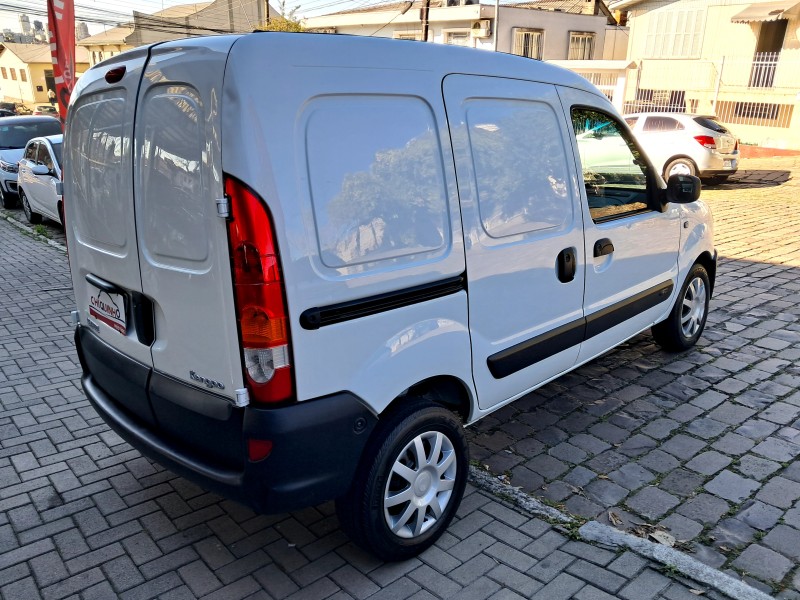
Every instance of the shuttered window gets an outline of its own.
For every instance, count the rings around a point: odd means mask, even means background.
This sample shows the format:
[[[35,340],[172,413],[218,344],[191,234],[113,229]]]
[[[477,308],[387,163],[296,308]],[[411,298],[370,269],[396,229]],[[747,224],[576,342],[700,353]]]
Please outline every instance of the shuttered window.
[[[543,30],[534,29],[514,28],[514,43],[512,53],[521,56],[541,60],[543,55],[543,40],[544,34]]]

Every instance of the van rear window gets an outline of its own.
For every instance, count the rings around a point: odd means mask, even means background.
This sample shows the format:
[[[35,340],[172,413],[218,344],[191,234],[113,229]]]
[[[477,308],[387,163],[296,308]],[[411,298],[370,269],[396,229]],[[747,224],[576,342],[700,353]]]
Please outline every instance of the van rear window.
[[[75,187],[71,201],[81,204],[80,218],[77,223],[78,232],[84,241],[93,240],[107,246],[123,249],[127,244],[126,236],[128,225],[123,215],[127,214],[132,198],[130,186],[130,133],[125,130],[124,119],[126,103],[124,98],[113,93],[91,98],[75,107],[70,128],[69,162]]]

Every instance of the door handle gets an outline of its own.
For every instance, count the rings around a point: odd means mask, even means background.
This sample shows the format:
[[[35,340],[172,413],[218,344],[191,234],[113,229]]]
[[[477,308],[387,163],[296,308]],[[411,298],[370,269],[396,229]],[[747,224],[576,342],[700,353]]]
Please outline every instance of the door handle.
[[[610,254],[614,252],[614,246],[610,239],[606,238],[595,241],[593,254],[594,258],[604,256]]]
[[[576,252],[574,248],[566,248],[559,253],[557,257],[557,275],[560,282],[567,283],[574,279],[576,271]]]

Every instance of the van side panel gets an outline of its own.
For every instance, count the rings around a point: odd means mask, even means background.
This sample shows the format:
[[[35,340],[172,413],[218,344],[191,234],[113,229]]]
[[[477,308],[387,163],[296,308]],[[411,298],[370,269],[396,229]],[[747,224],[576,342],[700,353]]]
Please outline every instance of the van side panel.
[[[465,273],[464,249],[452,156],[441,97],[441,75],[431,70],[352,68],[352,55],[340,44],[321,36],[289,36],[267,34],[242,37],[232,48],[225,79],[223,125],[223,170],[248,184],[266,201],[275,222],[288,298],[297,399],[306,400],[337,390],[347,390],[364,399],[377,413],[413,383],[433,376],[452,375],[472,389],[466,294],[464,287],[431,298],[414,290],[420,286],[443,290],[442,284]],[[356,315],[311,327],[301,325],[301,315],[353,302]],[[377,298],[412,290],[411,302],[363,312]]]

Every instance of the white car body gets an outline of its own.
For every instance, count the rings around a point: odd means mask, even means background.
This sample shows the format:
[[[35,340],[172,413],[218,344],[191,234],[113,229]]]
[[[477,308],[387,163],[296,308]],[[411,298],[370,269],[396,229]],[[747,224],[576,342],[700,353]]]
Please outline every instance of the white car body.
[[[648,156],[657,170],[667,179],[671,174],[682,174],[695,175],[703,179],[725,179],[737,171],[739,164],[738,140],[726,127],[708,116],[679,113],[663,113],[658,112],[629,114],[624,117],[637,140]]]
[[[57,119],[47,116],[13,116],[3,118],[0,122],[0,202],[6,208],[11,208],[16,204],[17,196],[18,162],[23,155],[24,147],[31,138],[46,135],[61,134],[61,124]]]
[[[469,424],[674,314],[689,274],[703,264],[713,285],[715,261],[710,210],[697,199],[700,183],[690,177],[664,184],[644,157],[635,155],[640,176],[622,185],[583,176],[594,168],[581,159],[571,117],[612,122],[629,134],[608,99],[582,77],[539,61],[466,49],[350,36],[260,33],[168,42],[119,54],[86,71],[72,93],[64,148],[66,233],[79,323],[75,332],[87,395],[100,414],[133,445],[197,482],[268,512],[355,495],[395,420],[430,413],[430,403],[448,407]],[[467,468],[460,457],[456,486],[445,467],[420,473],[412,489],[431,512],[416,530],[398,533],[400,552],[418,551],[436,538],[440,512],[457,504]],[[432,489],[443,504],[426,505]],[[369,527],[346,526],[352,536]],[[415,401],[429,403],[418,414]]]
[[[59,205],[61,201],[59,190],[62,175],[59,158],[63,135],[52,136],[35,138],[29,141],[19,162],[18,183],[29,203],[30,209],[34,214],[44,216],[61,224]]]

